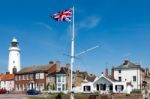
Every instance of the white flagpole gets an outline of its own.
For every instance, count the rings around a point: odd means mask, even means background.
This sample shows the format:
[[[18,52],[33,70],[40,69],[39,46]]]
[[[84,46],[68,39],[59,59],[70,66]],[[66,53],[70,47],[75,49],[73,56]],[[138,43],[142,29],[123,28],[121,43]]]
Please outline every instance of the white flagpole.
[[[74,58],[74,6],[73,8],[73,12],[72,10],[73,14],[72,12],[73,19],[71,20],[73,20],[72,25],[72,29],[71,42],[71,57],[70,62],[71,68],[71,72],[70,77],[71,81],[70,85],[71,83],[70,87],[71,85],[70,90],[70,99],[74,99],[74,94],[72,89],[73,77],[73,72]]]

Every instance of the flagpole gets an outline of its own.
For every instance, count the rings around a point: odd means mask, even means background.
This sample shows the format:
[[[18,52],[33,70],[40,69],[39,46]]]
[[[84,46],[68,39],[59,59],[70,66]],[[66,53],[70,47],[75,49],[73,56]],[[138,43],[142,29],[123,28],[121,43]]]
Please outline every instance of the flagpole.
[[[74,37],[75,39],[74,34],[74,5],[73,8],[73,12],[72,10],[73,13],[72,14],[73,18],[72,21],[73,19],[72,24],[72,29],[71,42],[71,57],[70,62],[71,68],[71,72],[70,77],[71,81],[70,85],[71,83],[70,87],[71,85],[70,90],[70,99],[74,99],[74,93],[72,88],[73,78],[73,72],[74,58]]]

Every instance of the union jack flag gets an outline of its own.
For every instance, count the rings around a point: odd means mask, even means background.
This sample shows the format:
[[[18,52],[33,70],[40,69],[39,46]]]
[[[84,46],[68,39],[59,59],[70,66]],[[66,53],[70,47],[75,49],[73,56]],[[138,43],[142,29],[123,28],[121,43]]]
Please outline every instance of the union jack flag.
[[[63,10],[57,13],[52,15],[51,18],[52,18],[57,21],[62,22],[62,21],[66,22],[70,22],[71,21],[72,13],[73,9],[71,8],[70,8],[66,10]]]

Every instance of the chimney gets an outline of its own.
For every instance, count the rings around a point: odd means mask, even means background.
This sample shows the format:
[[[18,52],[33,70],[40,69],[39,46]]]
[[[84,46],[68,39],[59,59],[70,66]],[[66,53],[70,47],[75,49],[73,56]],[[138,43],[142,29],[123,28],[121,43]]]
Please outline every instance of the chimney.
[[[56,61],[56,72],[59,72],[61,68],[60,65],[60,61]]]
[[[16,74],[17,73],[17,69],[14,65],[13,70],[13,74]]]
[[[105,71],[105,76],[108,77],[108,68],[106,68]]]
[[[150,69],[146,68],[146,76],[148,76],[149,70]]]
[[[6,72],[6,76],[8,74],[10,74],[10,72]]]
[[[123,64],[124,65],[128,65],[129,61],[130,60],[126,59],[125,60]]]
[[[49,61],[49,64],[54,64],[54,62],[53,61]]]
[[[67,68],[66,75],[66,87],[69,91],[71,89],[70,82],[71,82],[70,75],[70,64],[66,64],[66,70]]]
[[[66,67],[69,71],[70,67],[70,64],[66,64]]]
[[[114,67],[112,67],[111,74],[111,78],[114,79]]]

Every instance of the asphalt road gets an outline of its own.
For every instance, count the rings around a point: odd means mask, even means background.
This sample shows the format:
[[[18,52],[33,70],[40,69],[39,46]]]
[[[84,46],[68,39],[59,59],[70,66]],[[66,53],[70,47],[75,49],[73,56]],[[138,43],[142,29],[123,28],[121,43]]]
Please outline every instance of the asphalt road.
[[[27,96],[23,94],[0,94],[0,99],[27,99]]]

